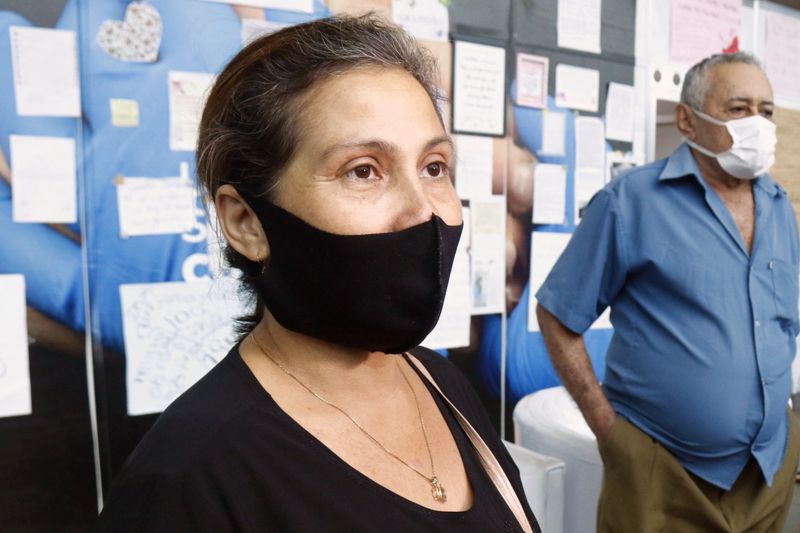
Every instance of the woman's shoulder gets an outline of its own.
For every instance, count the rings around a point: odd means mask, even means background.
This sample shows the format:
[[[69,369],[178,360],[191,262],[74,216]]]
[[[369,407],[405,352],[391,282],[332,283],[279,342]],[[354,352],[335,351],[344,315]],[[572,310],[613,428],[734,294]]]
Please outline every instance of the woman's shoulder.
[[[202,455],[207,455],[233,437],[237,427],[242,425],[242,420],[248,418],[254,407],[260,404],[259,387],[252,374],[248,375],[245,365],[239,356],[238,347],[234,347],[216,366],[180,396],[162,413],[131,455],[119,477],[129,474],[179,473]]]

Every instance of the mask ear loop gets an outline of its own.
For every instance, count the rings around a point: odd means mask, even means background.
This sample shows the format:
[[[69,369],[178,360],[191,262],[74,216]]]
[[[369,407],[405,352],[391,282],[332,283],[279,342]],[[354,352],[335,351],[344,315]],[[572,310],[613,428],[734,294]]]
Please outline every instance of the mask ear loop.
[[[689,107],[693,113],[701,119],[712,124],[725,127],[733,139],[733,134],[727,126],[725,121],[719,120],[698,110],[693,107]],[[684,141],[690,146],[707,156],[715,158],[726,152],[715,153],[684,136],[683,137]]]

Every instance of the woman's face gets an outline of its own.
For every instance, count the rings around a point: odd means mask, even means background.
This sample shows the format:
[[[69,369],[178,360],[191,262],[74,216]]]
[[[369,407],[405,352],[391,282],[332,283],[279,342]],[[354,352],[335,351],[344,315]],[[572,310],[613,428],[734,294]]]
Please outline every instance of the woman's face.
[[[366,234],[398,231],[429,220],[433,212],[450,225],[461,224],[461,205],[451,181],[450,173],[455,160],[452,143],[442,126],[431,101],[424,89],[411,75],[399,69],[368,69],[352,71],[327,79],[313,88],[300,104],[298,145],[294,156],[280,180],[274,198],[276,204],[318,228],[335,234]]]

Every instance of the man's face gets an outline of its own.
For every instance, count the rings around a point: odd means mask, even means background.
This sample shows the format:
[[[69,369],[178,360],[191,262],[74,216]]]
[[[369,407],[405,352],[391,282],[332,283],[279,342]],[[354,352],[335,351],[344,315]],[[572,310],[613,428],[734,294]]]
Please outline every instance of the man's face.
[[[761,69],[754,65],[739,63],[729,63],[714,66],[708,73],[708,85],[702,111],[708,115],[723,121],[727,121],[760,114],[766,118],[771,119],[774,105],[771,85]],[[695,130],[694,141],[715,153],[723,152],[731,148],[733,141],[724,126],[712,124],[693,114],[692,123]]]

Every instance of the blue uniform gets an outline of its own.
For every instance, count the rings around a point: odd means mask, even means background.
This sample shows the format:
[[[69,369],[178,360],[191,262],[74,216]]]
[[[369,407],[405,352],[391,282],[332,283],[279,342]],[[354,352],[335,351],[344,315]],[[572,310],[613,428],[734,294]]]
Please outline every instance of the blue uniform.
[[[568,246],[537,295],[538,302],[575,333],[583,333],[608,305],[614,332],[606,357],[605,390],[615,410],[664,445],[689,471],[726,490],[731,487],[753,454],[769,485],[783,459],[787,437],[787,404],[791,388],[791,368],[798,329],[798,256],[800,249],[794,212],[785,191],[765,174],[752,185],[756,209],[753,248],[748,253],[736,224],[718,195],[704,182],[688,146],[682,145],[668,158],[636,169],[610,184],[596,195]]]

